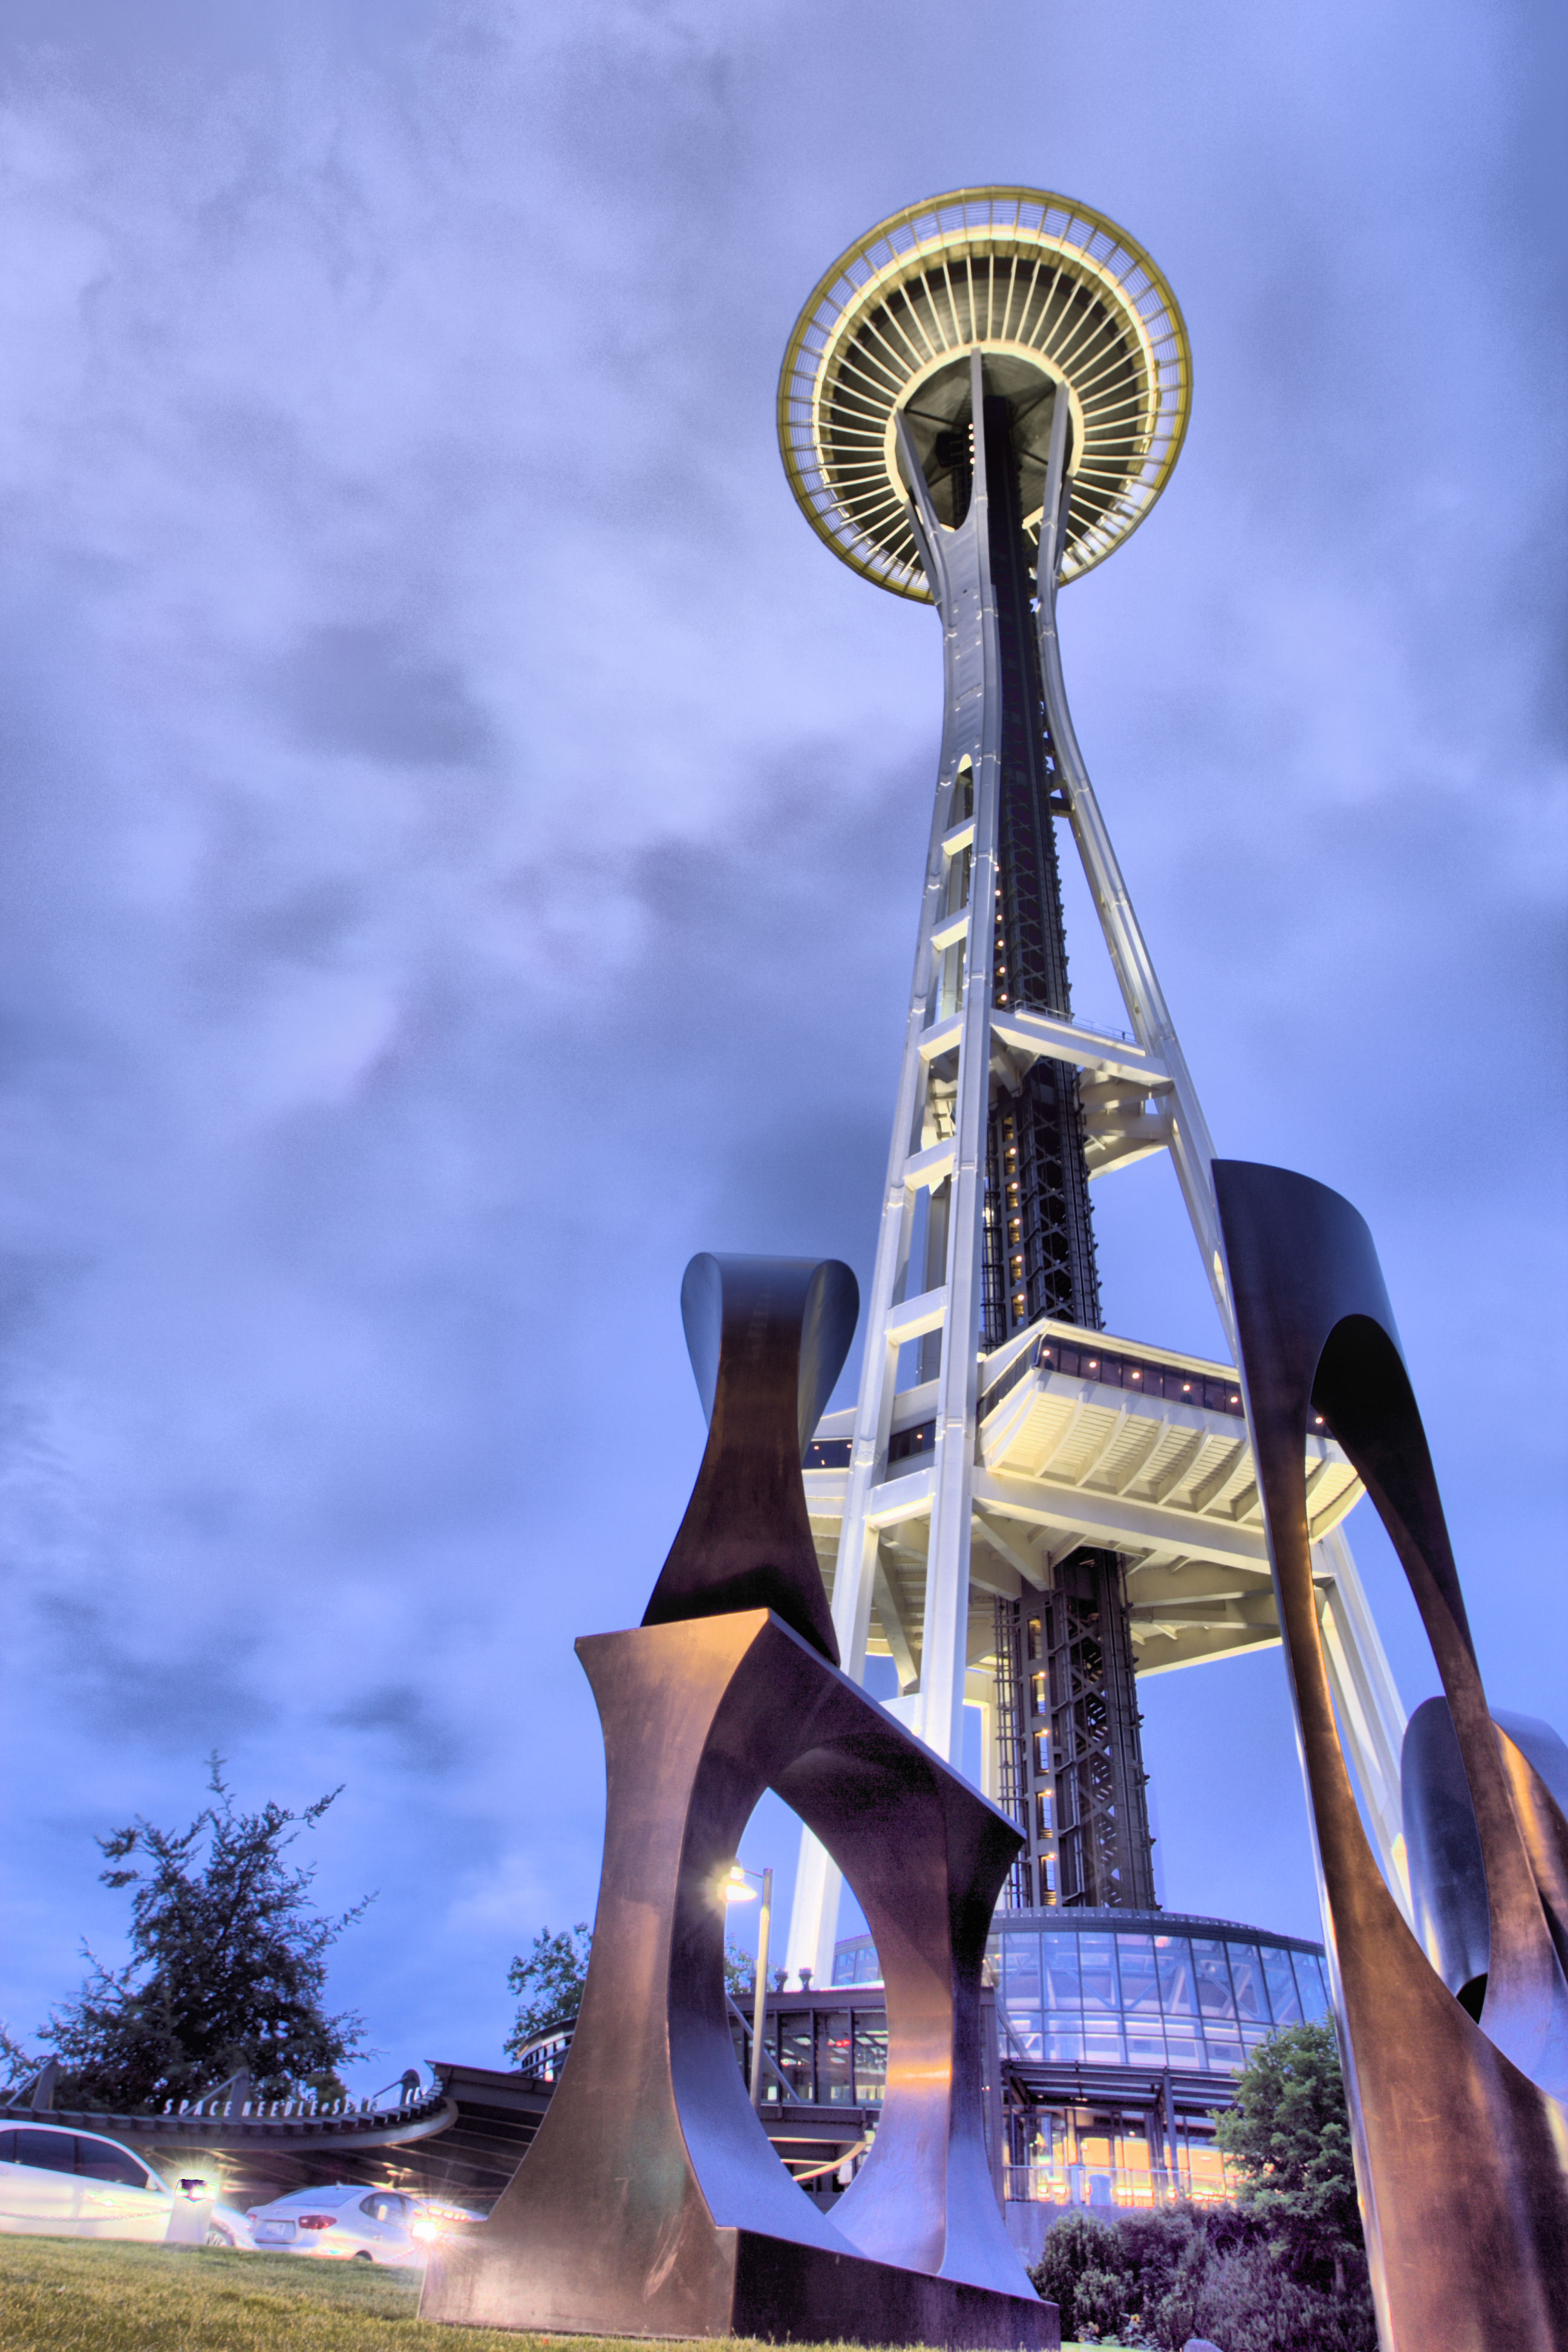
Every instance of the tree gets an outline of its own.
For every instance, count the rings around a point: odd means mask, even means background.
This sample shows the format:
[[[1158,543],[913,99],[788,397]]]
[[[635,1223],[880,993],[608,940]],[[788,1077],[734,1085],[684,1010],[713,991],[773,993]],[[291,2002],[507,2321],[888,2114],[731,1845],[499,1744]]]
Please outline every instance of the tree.
[[[1067,2213],[1047,2231],[1041,2261],[1029,2273],[1039,2293],[1060,2306],[1064,2339],[1179,2352],[1194,2336],[1209,2338],[1233,2352],[1377,2352],[1370,2297],[1363,2289],[1335,2295],[1291,2276],[1285,2247],[1269,2240],[1263,2221],[1235,2207],[1198,2207],[1184,2203],[1147,2212]]]
[[[515,1956],[508,1970],[508,1989],[515,1994],[531,1996],[520,2005],[511,2032],[503,2046],[507,2055],[520,2060],[527,2045],[542,2035],[562,2029],[574,2021],[581,2003],[592,1946],[592,1932],[587,1923],[579,1923],[569,1930],[553,1933],[544,1927],[535,1937],[530,1956]]]
[[[196,2095],[236,2073],[247,2073],[259,2097],[285,2096],[307,2074],[331,2070],[363,2053],[363,2021],[353,2011],[331,2017],[323,2010],[327,1950],[365,1907],[364,1901],[335,1918],[321,1917],[310,1898],[314,1869],[289,1869],[284,1854],[302,1831],[315,1828],[340,1792],[329,1793],[298,1813],[270,1802],[255,1813],[237,1811],[216,1754],[209,1761],[210,1802],[183,1833],[162,1830],[142,1818],[98,1842],[110,1866],[100,1874],[112,1889],[132,1887],[130,1961],[112,1971],[85,1950],[92,1972],[80,1993],[52,2016],[43,2032],[60,2060],[59,2105],[129,2112]]]
[[[4,2023],[0,2021],[0,2098],[13,2097],[38,2074],[44,2063],[40,2056],[29,2053],[15,2038]]]
[[[1240,2186],[1235,2204],[1095,2216],[1073,2211],[1054,2224],[1031,2277],[1041,2294],[1061,2305],[1064,2336],[1177,2352],[1193,2336],[1211,2338],[1231,2352],[1375,2352],[1376,2332],[1355,2192],[1349,2122],[1335,2038],[1331,2027],[1305,2025],[1276,2032],[1237,2080],[1234,2107],[1216,2117],[1217,2137]]]
[[[1303,2024],[1279,2030],[1261,2045],[1237,2080],[1234,2105],[1216,2117],[1216,2137],[1232,2171],[1241,2177],[1239,2204],[1284,2251],[1292,2276],[1343,2293],[1348,2278],[1364,2271],[1364,2245],[1355,2184],[1350,2126],[1336,2036],[1331,2024]]]
[[[586,1923],[578,1923],[573,1929],[552,1933],[545,1927],[536,1936],[529,1957],[515,1956],[508,1970],[507,1986],[514,1994],[531,1996],[520,2005],[511,2032],[503,2046],[507,2055],[519,2060],[532,2041],[574,2023],[581,2005],[592,1945],[592,1932]],[[739,1947],[727,1943],[724,1955],[725,1984],[730,1996],[738,2002],[754,1990],[755,1963]]]

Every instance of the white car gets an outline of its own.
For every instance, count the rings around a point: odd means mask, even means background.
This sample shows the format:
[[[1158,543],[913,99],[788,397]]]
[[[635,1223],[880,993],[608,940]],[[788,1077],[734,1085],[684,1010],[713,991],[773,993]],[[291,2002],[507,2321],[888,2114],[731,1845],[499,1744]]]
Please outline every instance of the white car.
[[[327,2260],[349,2260],[400,2266],[423,2265],[432,2246],[452,2223],[472,2222],[480,2217],[402,2192],[376,2189],[362,2182],[301,2189],[249,2210],[246,2218],[258,2250],[276,2249]]]
[[[210,2183],[194,2175],[174,2189],[143,2159],[119,2142],[100,2134],[63,2130],[48,2126],[23,2124],[0,2129],[0,2232],[249,2247],[251,2241],[245,2218],[233,2209],[213,2202]]]

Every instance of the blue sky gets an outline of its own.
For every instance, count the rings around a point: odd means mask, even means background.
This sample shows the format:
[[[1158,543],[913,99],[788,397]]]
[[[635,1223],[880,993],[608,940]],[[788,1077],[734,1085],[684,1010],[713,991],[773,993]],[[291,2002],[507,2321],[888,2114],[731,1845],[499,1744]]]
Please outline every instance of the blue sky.
[[[697,1247],[826,1252],[868,1274],[935,756],[940,679],[934,621],[836,565],[793,508],[773,440],[775,373],[800,301],[852,236],[915,197],[984,179],[1056,187],[1107,210],[1155,254],[1184,305],[1195,353],[1194,423],[1171,489],[1131,543],[1062,601],[1077,724],[1221,1151],[1300,1167],[1349,1193],[1376,1233],[1435,1449],[1492,1698],[1568,1727],[1563,1523],[1563,1137],[1562,76],[1544,5],[1018,4],[431,5],[0,5],[0,1174],[5,1938],[0,2013],[25,2035],[121,1928],[92,1838],[135,1813],[188,1818],[216,1746],[244,1800],[345,1791],[314,1841],[325,1901],[378,1895],[334,1970],[394,2071],[412,2059],[499,2057],[511,1952],[593,1908],[603,1787],[596,1727],[571,1639],[638,1617],[695,1473],[702,1426],[679,1332],[679,1276]],[[1144,1688],[1166,1901],[1312,1933],[1315,1904],[1282,1671],[1277,1653]],[[1215,1327],[1168,1171],[1153,1161],[1096,1186],[1108,1320],[1134,1337],[1207,1348]],[[1407,1704],[1436,1686],[1411,1609],[1373,1540],[1360,1548]],[[1077,902],[1072,950],[1079,1009],[1116,1011]],[[766,1822],[752,1858],[785,1860],[783,1824]]]

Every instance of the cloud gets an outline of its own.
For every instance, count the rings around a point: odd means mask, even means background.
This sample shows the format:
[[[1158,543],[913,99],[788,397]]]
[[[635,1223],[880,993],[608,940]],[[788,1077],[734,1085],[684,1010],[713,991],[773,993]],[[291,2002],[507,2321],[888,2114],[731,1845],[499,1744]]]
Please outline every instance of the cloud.
[[[1365,1205],[1383,1241],[1464,1554],[1486,1560],[1487,1622],[1537,1629],[1496,1696],[1547,1715],[1563,1603],[1541,1566],[1560,1461],[1543,1415],[1559,1301],[1561,874],[1559,440],[1542,292],[1552,272],[1531,11],[1155,12],[981,1],[957,46],[939,11],[625,6],[27,7],[0,8],[0,744],[1,1550],[6,1591],[11,1885],[22,1917],[0,2012],[30,2018],[73,1979],[79,1934],[113,1946],[89,1832],[134,1811],[188,1819],[207,1747],[222,1745],[246,1801],[349,1783],[317,1840],[324,1901],[383,1893],[336,1958],[336,1983],[393,2054],[493,2055],[507,2018],[504,1963],[542,1925],[591,1913],[603,1788],[596,1724],[571,1639],[638,1616],[694,1475],[700,1435],[675,1301],[694,1247],[829,1248],[868,1273],[941,714],[934,624],[835,566],[793,508],[773,444],[775,372],[797,306],[844,242],[912,195],[992,176],[1065,185],[1126,220],[1174,279],[1197,351],[1194,426],[1170,492],[1125,551],[1063,603],[1078,723],[1222,1147],[1326,1174]],[[1160,1686],[1148,1704],[1176,1904],[1310,1925],[1306,1846],[1230,1839],[1190,1758],[1205,1710]],[[1151,1339],[1207,1328],[1201,1272],[1152,1169],[1099,1211],[1109,1297]],[[1288,1791],[1290,1742],[1276,1682],[1231,1670],[1226,1736],[1234,1770]],[[1112,1013],[1110,983],[1080,925],[1071,945],[1081,1003]]]

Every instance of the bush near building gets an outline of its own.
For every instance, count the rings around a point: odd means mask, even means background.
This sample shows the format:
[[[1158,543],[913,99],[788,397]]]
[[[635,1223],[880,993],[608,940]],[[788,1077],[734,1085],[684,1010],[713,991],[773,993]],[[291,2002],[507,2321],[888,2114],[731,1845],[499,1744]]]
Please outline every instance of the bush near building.
[[[1103,2217],[1079,2211],[1056,2223],[1031,2277],[1040,2294],[1060,2305],[1063,2339],[1178,2352],[1192,2336],[1205,2336],[1229,2352],[1376,2352],[1376,2336],[1351,2158],[1350,2130],[1333,2030],[1321,2024],[1284,2028],[1261,2047],[1237,2080],[1235,2107],[1216,2120],[1219,2138],[1237,2189],[1233,2205],[1200,2208],[1188,2205]]]

